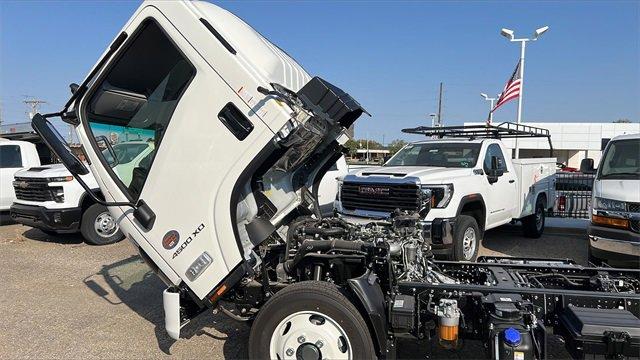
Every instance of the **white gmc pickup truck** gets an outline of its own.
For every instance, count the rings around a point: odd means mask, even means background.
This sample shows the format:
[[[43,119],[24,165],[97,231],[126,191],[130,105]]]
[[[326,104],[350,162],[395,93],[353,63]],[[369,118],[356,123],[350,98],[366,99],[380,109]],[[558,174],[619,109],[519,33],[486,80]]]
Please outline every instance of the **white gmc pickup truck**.
[[[431,239],[434,253],[455,260],[474,261],[477,255],[479,244],[485,231],[516,220],[521,220],[525,236],[537,238],[542,234],[545,223],[545,211],[553,206],[555,198],[555,158],[531,159],[512,159],[504,154],[510,153],[499,139],[478,138],[477,133],[473,139],[448,138],[415,142],[406,146],[381,167],[364,169],[344,177],[336,206],[337,212],[351,222],[359,222],[389,218],[392,213],[406,211],[419,211],[424,230]],[[439,133],[444,130],[433,129]]]

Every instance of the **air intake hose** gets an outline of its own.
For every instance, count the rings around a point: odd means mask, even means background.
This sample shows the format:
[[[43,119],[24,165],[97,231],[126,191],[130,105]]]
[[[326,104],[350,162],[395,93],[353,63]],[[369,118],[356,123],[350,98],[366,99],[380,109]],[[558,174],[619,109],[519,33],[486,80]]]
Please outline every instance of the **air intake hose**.
[[[299,247],[297,252],[293,259],[287,260],[284,264],[284,269],[288,274],[292,273],[296,266],[307,254],[317,252],[326,252],[332,250],[339,250],[362,251],[368,247],[373,246],[373,244],[360,241],[330,240],[305,240]]]

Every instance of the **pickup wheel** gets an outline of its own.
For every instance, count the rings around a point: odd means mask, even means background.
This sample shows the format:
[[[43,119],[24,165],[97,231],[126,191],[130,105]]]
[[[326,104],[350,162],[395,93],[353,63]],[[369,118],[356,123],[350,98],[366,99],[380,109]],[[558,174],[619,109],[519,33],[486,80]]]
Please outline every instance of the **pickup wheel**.
[[[307,281],[291,285],[275,294],[261,309],[252,325],[249,342],[249,359],[375,359],[376,355],[368,327],[360,313],[354,305],[336,285],[317,281]]]
[[[466,215],[459,215],[457,219],[454,227],[453,250],[449,258],[455,261],[475,261],[478,253],[479,243],[481,240],[481,233],[478,224],[474,217]]]
[[[124,234],[120,230],[115,220],[108,211],[106,207],[100,204],[94,204],[85,210],[82,216],[80,228],[82,236],[87,244],[94,245],[105,245],[115,243],[120,241],[124,238]]]
[[[535,209],[533,214],[526,217],[522,219],[522,223],[523,233],[525,237],[532,238],[540,238],[543,233],[545,225],[545,208],[544,199],[539,196],[536,201]]]

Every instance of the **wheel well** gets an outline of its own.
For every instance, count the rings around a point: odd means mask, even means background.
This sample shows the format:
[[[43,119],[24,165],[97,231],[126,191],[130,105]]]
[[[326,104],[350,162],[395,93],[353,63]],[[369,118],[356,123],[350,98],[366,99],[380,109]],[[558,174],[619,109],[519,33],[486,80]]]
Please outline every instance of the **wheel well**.
[[[537,198],[541,198],[542,198],[543,202],[544,202],[544,208],[547,209],[548,205],[547,194],[545,192],[541,192],[538,196]],[[536,198],[536,203],[537,201],[537,199]]]
[[[96,203],[88,193],[84,193],[82,198],[80,208],[81,206],[82,212],[83,213],[92,205]],[[104,198],[100,190],[95,189],[97,190],[93,190],[93,194],[98,198],[102,200],[104,200]]]
[[[472,216],[476,221],[479,227],[481,232],[484,232],[485,226],[485,219],[486,211],[484,205],[482,201],[471,201],[464,204],[458,214]]]

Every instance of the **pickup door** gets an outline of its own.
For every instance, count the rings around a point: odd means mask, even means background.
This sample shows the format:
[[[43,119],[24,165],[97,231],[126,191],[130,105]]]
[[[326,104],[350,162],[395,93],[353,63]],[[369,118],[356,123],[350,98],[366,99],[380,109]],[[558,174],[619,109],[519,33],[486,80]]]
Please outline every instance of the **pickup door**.
[[[491,182],[489,176],[484,177],[484,184],[485,190],[483,194],[487,211],[487,218],[486,229],[495,227],[511,221],[515,207],[518,202],[516,198],[517,194],[517,180],[515,172],[511,166],[507,163],[500,145],[496,143],[488,144],[483,160],[483,169],[486,174],[490,169],[492,155],[498,158],[498,169],[503,170],[503,175],[498,177],[496,182]]]

